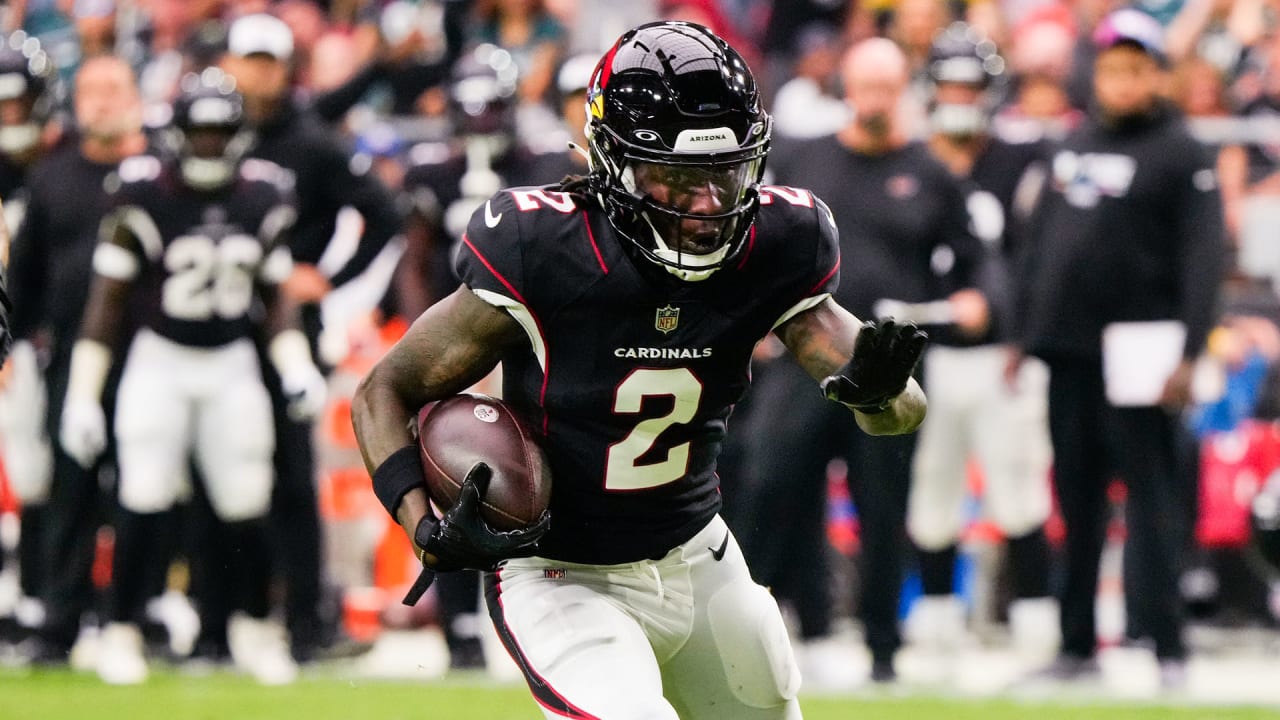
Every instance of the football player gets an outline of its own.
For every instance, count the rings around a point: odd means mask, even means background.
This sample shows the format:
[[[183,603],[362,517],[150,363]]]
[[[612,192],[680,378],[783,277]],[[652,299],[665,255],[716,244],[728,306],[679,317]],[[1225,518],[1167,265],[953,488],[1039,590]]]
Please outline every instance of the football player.
[[[144,154],[121,164],[113,209],[103,221],[101,239],[93,255],[94,278],[80,336],[73,352],[70,386],[61,424],[62,446],[87,466],[107,441],[101,397],[112,353],[129,308],[139,308],[139,329],[130,344],[118,392],[115,423],[121,514],[116,525],[113,580],[97,663],[98,675],[109,684],[141,683],[148,675],[137,624],[144,609],[145,575],[157,523],[184,490],[188,455],[194,453],[213,509],[223,522],[232,560],[229,579],[248,618],[238,618],[229,630],[233,659],[264,683],[290,682],[297,671],[280,634],[267,622],[265,518],[271,496],[273,439],[271,406],[253,342],[255,302],[265,303],[270,356],[299,417],[314,415],[323,399],[324,382],[311,360],[309,345],[275,290],[292,269],[285,238],[296,214],[279,185],[282,170],[267,162],[242,159],[253,137],[244,125],[242,101],[230,79],[214,68],[184,79],[169,132],[176,157],[166,160]]]
[[[36,40],[19,31],[5,37],[0,35],[0,199],[4,202],[0,218],[0,315],[0,366],[7,361],[12,340],[7,275],[11,237],[16,233],[27,207],[26,181],[29,169],[44,150],[42,141],[53,104],[53,65]],[[20,574],[24,625],[32,625],[41,613],[26,610],[40,607],[42,564],[39,556],[42,509],[48,497],[52,463],[44,416],[45,390],[32,343],[23,342],[0,380],[0,432],[6,472],[19,499],[31,509],[22,514],[24,525],[19,542]],[[19,609],[18,605],[0,608],[0,641],[11,635]],[[0,550],[0,570],[4,567],[4,552]]]
[[[740,551],[721,518],[715,463],[731,409],[749,385],[748,361],[756,342],[773,331],[834,401],[849,406],[861,427],[871,434],[908,433],[924,419],[925,397],[910,376],[926,340],[913,325],[862,323],[830,300],[840,269],[835,225],[825,205],[806,189],[760,186],[771,130],[751,72],[737,51],[701,25],[662,21],[627,31],[597,64],[588,94],[590,173],[559,185],[503,190],[488,200],[470,219],[456,266],[465,285],[429,309],[363,381],[352,406],[356,431],[378,495],[420,549],[427,569],[484,568],[489,615],[547,717],[799,718],[799,678],[780,613],[769,592],[752,581]],[[502,362],[505,399],[540,431],[555,479],[548,521],[512,532],[494,532],[476,514],[490,474],[483,462],[471,468],[458,503],[439,520],[430,513],[418,452],[406,422],[422,405],[465,389]]]
[[[1043,529],[1050,510],[1048,475],[1050,456],[1047,420],[1047,370],[1041,362],[1025,363],[1007,386],[1003,379],[1006,350],[1000,314],[1015,311],[1008,304],[1009,269],[1016,258],[1015,228],[1027,217],[1038,178],[1043,180],[1044,147],[1039,143],[1011,144],[991,135],[988,128],[1004,77],[1004,62],[993,43],[967,24],[955,23],[935,38],[926,69],[930,82],[930,150],[958,177],[970,180],[965,201],[972,233],[987,247],[976,288],[956,290],[947,309],[956,317],[975,293],[981,293],[999,310],[986,331],[976,334],[956,333],[956,342],[932,344],[923,364],[932,403],[930,418],[922,427],[914,460],[907,521],[907,531],[922,555],[921,568],[924,594],[908,618],[908,633],[921,645],[944,651],[963,637],[965,609],[953,590],[957,545],[965,525],[966,463],[970,455],[979,459],[984,475],[984,513],[1005,535],[1015,599],[1008,612],[1014,644],[1032,659],[1047,659],[1056,649],[1057,606],[1049,591],[1049,552]],[[1023,205],[1017,208],[1020,188]]]
[[[33,346],[48,351],[44,374],[48,392],[44,437],[56,438],[70,371],[72,349],[84,310],[91,274],[91,259],[99,225],[109,206],[106,183],[124,159],[144,151],[148,142],[142,131],[142,109],[132,68],[118,56],[102,55],[83,60],[75,74],[73,101],[76,128],[75,141],[57,145],[35,163],[25,177],[26,209],[14,235],[8,281],[15,304],[13,330],[20,349],[15,353],[15,371],[25,354],[35,366]],[[35,664],[65,664],[95,595],[91,577],[96,532],[103,519],[99,499],[101,462],[86,469],[53,441],[50,479],[31,486],[36,491],[24,498],[22,530],[30,543],[23,546],[23,573],[39,587],[44,611],[37,633],[22,649],[24,658]],[[116,373],[107,382],[106,404],[113,402]],[[29,468],[22,473],[31,478],[43,477]],[[32,402],[27,412],[40,413]]]

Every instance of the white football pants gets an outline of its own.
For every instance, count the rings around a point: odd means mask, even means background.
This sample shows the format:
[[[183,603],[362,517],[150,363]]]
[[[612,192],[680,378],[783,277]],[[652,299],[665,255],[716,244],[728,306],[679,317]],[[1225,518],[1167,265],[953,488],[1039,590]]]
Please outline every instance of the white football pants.
[[[1015,392],[1003,381],[1006,347],[988,345],[968,348],[933,346],[924,357],[929,409],[921,429],[914,458],[907,524],[909,536],[923,550],[939,550],[957,542],[965,525],[966,462],[976,456],[985,474],[984,511],[1007,537],[1020,537],[1042,525],[1049,516],[1051,505],[1048,481],[1051,453],[1047,424],[1048,369],[1039,360],[1028,358],[1022,365]]]
[[[524,673],[534,697],[548,718],[620,720],[797,720],[801,715],[796,695],[801,681],[778,606],[767,590],[752,581],[741,552],[722,519],[717,516],[705,529],[661,559],[608,566],[581,565],[539,558],[509,560],[486,580],[486,595],[491,615],[502,641]]]
[[[268,511],[273,480],[274,430],[269,396],[263,384],[257,353],[247,338],[216,348],[198,348],[180,345],[145,329],[138,332],[129,351],[118,392],[115,423],[120,481],[120,503],[135,514],[167,511],[189,489],[188,459],[193,449],[211,504],[220,519],[230,522],[259,518]]]

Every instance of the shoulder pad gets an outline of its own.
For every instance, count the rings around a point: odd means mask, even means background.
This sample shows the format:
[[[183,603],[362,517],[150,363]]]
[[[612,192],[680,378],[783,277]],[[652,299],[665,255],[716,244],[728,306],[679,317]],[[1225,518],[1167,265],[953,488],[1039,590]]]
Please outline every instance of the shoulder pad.
[[[271,161],[259,158],[246,158],[241,163],[239,171],[240,177],[249,181],[265,182],[273,185],[283,192],[290,192],[294,189],[295,179],[293,172]]]
[[[157,179],[160,175],[162,170],[162,163],[160,159],[152,155],[140,155],[127,158],[121,162],[116,171],[121,183],[132,183],[152,181]]]
[[[508,196],[514,204],[516,210],[522,213],[548,209],[561,214],[571,214],[578,208],[573,194],[548,188],[557,186],[553,186],[512,188],[503,191],[498,194]]]
[[[760,190],[760,205],[782,204],[796,207],[813,208],[815,198],[810,190],[778,185],[761,185]]]

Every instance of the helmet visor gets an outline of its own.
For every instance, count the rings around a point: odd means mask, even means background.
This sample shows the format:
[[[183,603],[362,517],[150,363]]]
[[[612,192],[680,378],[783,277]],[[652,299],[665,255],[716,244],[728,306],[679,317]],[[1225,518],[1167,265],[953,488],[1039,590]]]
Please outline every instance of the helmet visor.
[[[743,161],[714,165],[681,165],[646,162],[634,162],[635,193],[644,198],[649,209],[657,211],[648,214],[650,221],[667,246],[683,254],[706,255],[721,249],[729,239],[739,211],[748,192],[758,180],[759,158]]]

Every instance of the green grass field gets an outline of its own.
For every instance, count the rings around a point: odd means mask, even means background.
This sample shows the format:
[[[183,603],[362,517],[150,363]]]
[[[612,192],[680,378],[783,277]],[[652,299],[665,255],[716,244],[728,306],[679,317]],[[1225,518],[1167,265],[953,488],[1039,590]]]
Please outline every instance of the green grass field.
[[[66,673],[23,674],[0,670],[0,720],[536,720],[542,716],[523,688],[462,682],[408,683],[311,678],[286,688],[261,688],[248,680],[227,674],[196,678],[159,673],[143,688],[106,688],[91,676]],[[855,699],[805,698],[802,705],[807,720],[1168,720],[1247,720],[1280,718],[1280,710],[1255,708],[1172,707],[1153,705],[1037,704],[1008,702],[863,696]]]

